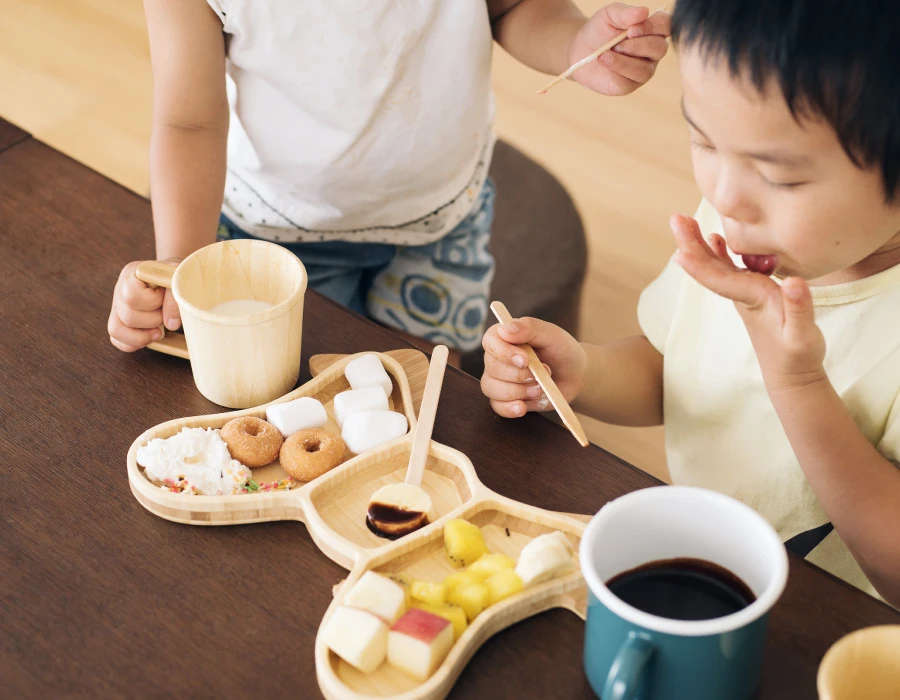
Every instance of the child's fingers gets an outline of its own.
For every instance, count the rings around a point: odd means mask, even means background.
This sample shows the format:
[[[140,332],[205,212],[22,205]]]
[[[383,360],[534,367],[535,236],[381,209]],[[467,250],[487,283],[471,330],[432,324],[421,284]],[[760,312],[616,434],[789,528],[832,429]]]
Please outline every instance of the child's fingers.
[[[508,401],[508,402],[492,400],[490,403],[493,410],[502,417],[509,418],[515,418],[523,416],[527,411],[527,404],[523,401]]]
[[[528,412],[542,412],[552,410],[552,406],[546,397],[539,398],[541,399],[524,401],[520,400],[510,401],[503,401],[491,400],[492,409],[499,415],[508,418],[515,418],[523,416]]]
[[[526,368],[522,369],[516,367],[499,361],[489,354],[485,354],[485,372],[499,380],[508,382],[519,383],[534,383],[535,380],[530,370]]]
[[[669,45],[665,38],[660,36],[652,35],[635,39],[628,39],[622,42],[613,48],[612,52],[636,58],[642,58],[657,62],[663,59],[668,50]]]
[[[794,347],[805,349],[809,339],[816,339],[820,334],[810,332],[815,326],[815,311],[808,285],[802,278],[791,277],[785,279],[781,285],[784,313],[784,331],[787,341]]]
[[[129,306],[122,300],[118,300],[116,307],[116,314],[123,325],[131,328],[142,329],[151,329],[158,328],[163,322],[163,316],[161,310],[157,309],[153,311],[143,311],[135,309]]]
[[[145,346],[161,337],[161,333],[158,328],[150,329],[131,328],[123,323],[113,308],[108,323],[108,333],[113,344],[128,353]]]
[[[616,2],[603,7],[599,12],[605,21],[611,26],[621,30],[627,29],[645,22],[648,18],[649,14],[649,10],[647,7],[633,6],[620,2]]]
[[[671,23],[672,15],[668,12],[655,12],[644,21],[637,25],[629,28],[628,35],[629,39],[653,35],[658,35],[662,37],[669,37],[671,34]]]
[[[716,258],[717,256],[703,237],[699,225],[695,219],[681,215],[675,215],[670,218],[670,223],[678,248],[685,253],[700,258],[709,257]]]
[[[718,258],[731,262],[731,259],[728,253],[727,245],[724,239],[721,235],[713,233],[709,237],[708,244]]]
[[[164,290],[160,288],[151,288],[134,275],[138,263],[132,263],[124,268],[120,277],[117,297],[124,302],[127,306],[140,311],[152,311],[157,310],[162,306]]]
[[[652,78],[656,69],[656,63],[642,58],[635,58],[611,51],[607,51],[599,57],[600,62],[608,69],[629,80],[639,84],[644,84]]]
[[[162,316],[164,320],[164,324],[166,328],[172,331],[176,330],[181,326],[180,310],[178,306],[173,293],[171,289],[166,289],[162,307]]]
[[[499,324],[491,327],[486,331],[482,341],[482,345],[486,353],[501,363],[507,364],[519,368],[527,368],[527,357],[523,351],[515,345],[505,341],[499,336]]]
[[[113,346],[120,350],[124,352],[131,353],[143,348],[140,346],[134,346],[125,344],[110,336],[110,341]]]
[[[541,397],[542,391],[539,385],[507,382],[498,379],[485,372],[481,380],[481,388],[484,395],[490,399],[498,401],[536,400]]]
[[[542,320],[530,317],[522,317],[513,320],[510,324],[502,324],[495,326],[500,339],[512,345],[530,344],[536,350],[551,347],[563,342],[567,334],[560,327]]]

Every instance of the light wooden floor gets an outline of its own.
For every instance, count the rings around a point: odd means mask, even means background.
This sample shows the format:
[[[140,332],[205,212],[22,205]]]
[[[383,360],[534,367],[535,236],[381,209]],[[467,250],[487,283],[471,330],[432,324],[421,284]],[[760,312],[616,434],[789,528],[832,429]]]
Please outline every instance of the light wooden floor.
[[[680,88],[673,54],[666,58],[653,81],[634,95],[616,99],[601,97],[568,82],[541,97],[534,92],[547,79],[515,62],[499,48],[494,52],[498,134],[551,169],[570,191],[584,219],[590,242],[589,276],[584,298],[582,340],[600,342],[637,331],[635,308],[640,290],[657,274],[674,248],[666,221],[671,212],[692,212],[699,196],[691,176],[687,140],[678,105]],[[137,192],[148,192],[147,161],[152,93],[148,48],[140,0],[0,0],[0,114],[53,146]],[[587,421],[592,440],[650,472],[665,477],[661,429],[621,429]],[[578,0],[585,13],[604,5],[603,0]]]

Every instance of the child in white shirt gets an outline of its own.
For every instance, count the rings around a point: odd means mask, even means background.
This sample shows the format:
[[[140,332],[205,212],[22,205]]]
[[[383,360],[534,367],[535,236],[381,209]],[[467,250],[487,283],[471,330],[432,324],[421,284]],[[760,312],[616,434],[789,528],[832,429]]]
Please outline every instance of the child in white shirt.
[[[493,145],[493,103],[490,86],[492,36],[518,59],[540,70],[557,74],[626,28],[633,38],[574,75],[577,82],[608,95],[627,94],[649,79],[666,51],[670,15],[614,3],[586,19],[570,0],[368,0],[145,0],[155,85],[154,124],[151,146],[151,183],[157,258],[174,263],[219,238],[254,237],[277,242],[294,251],[305,262],[311,288],[406,334],[466,351],[479,345],[493,267],[489,245],[493,191],[487,176]],[[158,338],[161,324],[175,330],[181,322],[171,293],[149,288],[134,277],[137,262],[124,267],[115,290],[109,322],[110,339],[120,350],[133,351]]]

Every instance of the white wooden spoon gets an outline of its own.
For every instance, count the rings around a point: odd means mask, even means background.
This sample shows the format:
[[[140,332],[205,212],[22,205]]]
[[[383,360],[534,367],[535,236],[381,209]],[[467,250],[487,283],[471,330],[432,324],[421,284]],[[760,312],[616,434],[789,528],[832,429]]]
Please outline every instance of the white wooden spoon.
[[[420,408],[405,479],[403,483],[386,485],[375,492],[369,502],[367,513],[367,524],[374,533],[395,540],[428,524],[432,503],[431,498],[421,486],[427,460],[432,433],[449,352],[447,346],[439,345],[433,351]]]

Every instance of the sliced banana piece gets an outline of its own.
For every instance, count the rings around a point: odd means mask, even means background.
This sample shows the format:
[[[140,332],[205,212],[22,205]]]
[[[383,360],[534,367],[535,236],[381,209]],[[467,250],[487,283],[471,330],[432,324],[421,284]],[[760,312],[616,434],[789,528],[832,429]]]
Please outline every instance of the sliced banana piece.
[[[575,567],[575,562],[571,547],[565,534],[559,531],[555,531],[535,538],[522,549],[515,571],[526,587],[545,581],[568,572]]]

